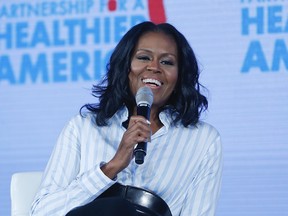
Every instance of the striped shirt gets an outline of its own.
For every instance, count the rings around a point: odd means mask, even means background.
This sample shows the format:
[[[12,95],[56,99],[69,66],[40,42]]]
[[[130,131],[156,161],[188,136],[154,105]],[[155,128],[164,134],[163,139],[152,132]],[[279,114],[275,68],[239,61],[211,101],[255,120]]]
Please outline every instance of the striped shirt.
[[[220,188],[222,168],[222,159],[221,142],[219,134],[215,128],[208,124],[200,121],[196,126],[190,126],[186,128],[181,125],[174,125],[170,116],[167,111],[160,112],[159,117],[164,126],[151,136],[151,141],[147,146],[147,153],[144,164],[138,165],[132,160],[129,166],[119,173],[116,179],[112,180],[101,171],[100,166],[104,163],[110,161],[115,154],[122,137],[126,129],[121,124],[128,119],[128,108],[122,108],[110,120],[108,126],[99,127],[95,123],[95,118],[94,114],[88,114],[83,117],[78,115],[71,119],[62,131],[45,170],[41,186],[32,204],[31,215],[37,216],[54,215],[62,216],[74,208],[88,203],[93,200],[116,182],[148,189],[154,192],[164,199],[170,208],[173,216],[179,215],[184,216],[211,216],[215,214],[216,206]]]

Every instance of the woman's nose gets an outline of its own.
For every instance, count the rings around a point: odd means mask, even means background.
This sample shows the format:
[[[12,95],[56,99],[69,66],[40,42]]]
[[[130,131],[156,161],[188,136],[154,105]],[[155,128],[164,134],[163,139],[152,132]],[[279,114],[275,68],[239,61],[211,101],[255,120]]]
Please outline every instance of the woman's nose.
[[[148,66],[147,64],[147,70],[150,71],[156,72],[160,72],[160,69],[158,61],[153,60],[153,62],[152,60]]]

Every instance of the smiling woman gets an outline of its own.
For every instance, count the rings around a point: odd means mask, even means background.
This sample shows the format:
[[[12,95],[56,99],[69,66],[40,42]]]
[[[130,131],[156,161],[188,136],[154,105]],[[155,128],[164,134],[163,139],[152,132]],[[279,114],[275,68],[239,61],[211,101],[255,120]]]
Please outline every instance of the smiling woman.
[[[98,104],[87,104],[82,107],[80,114],[70,120],[61,133],[45,172],[43,181],[32,207],[32,215],[65,215],[69,216],[88,215],[110,216],[118,215],[135,216],[140,215],[185,216],[214,215],[216,208],[221,180],[222,167],[221,142],[220,136],[216,129],[210,125],[199,120],[201,112],[206,109],[208,105],[206,97],[200,93],[199,73],[198,64],[192,49],[183,35],[171,25],[166,23],[157,25],[151,22],[143,22],[130,29],[119,42],[112,54],[107,69],[107,73],[102,82],[97,85],[93,86],[93,95],[100,99]],[[138,91],[142,87],[148,88],[149,92],[153,92],[154,97],[150,113],[150,122],[137,112],[135,97]],[[134,159],[134,150],[137,144],[147,142],[147,153],[144,164],[139,165]],[[162,206],[159,210],[153,206]]]
[[[151,88],[153,92],[154,96],[154,102],[152,108],[151,114],[154,119],[157,123],[158,115],[158,109],[164,106],[167,102],[172,93],[175,89],[178,77],[178,59],[177,46],[173,38],[164,34],[160,32],[150,32],[143,35],[139,40],[132,57],[131,66],[131,70],[129,74],[129,81],[130,89],[133,95],[136,95],[137,90],[141,87],[145,85]]]

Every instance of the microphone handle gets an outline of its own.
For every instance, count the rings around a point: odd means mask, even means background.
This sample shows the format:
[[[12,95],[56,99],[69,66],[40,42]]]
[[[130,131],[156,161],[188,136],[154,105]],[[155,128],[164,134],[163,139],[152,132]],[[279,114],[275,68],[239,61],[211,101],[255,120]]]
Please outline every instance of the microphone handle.
[[[147,142],[139,142],[134,150],[134,155],[136,164],[143,164],[144,162],[144,158],[146,155],[147,146]]]
[[[147,142],[139,142],[134,150],[135,162],[138,164],[143,164],[144,162],[144,158],[146,155],[147,146]],[[144,104],[139,104],[137,107],[137,115],[140,115],[144,117],[148,120],[149,120],[150,116],[150,108],[149,104],[148,104],[142,103]]]

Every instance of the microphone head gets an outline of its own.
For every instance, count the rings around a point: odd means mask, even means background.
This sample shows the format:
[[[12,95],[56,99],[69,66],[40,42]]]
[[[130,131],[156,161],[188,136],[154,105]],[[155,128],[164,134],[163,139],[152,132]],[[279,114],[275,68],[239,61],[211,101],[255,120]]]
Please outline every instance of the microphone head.
[[[153,93],[151,89],[149,87],[145,86],[140,88],[139,88],[136,94],[136,102],[137,106],[140,104],[149,104],[147,105],[151,106],[153,102]]]

